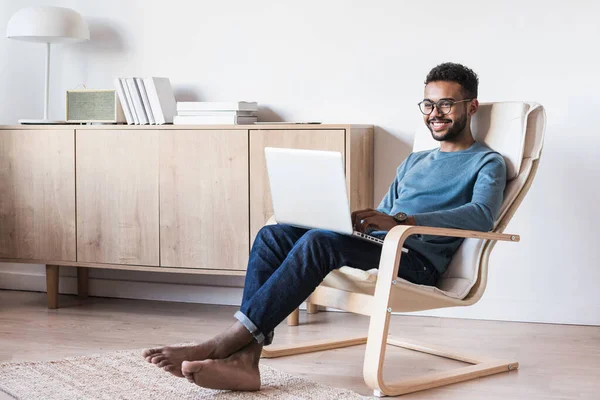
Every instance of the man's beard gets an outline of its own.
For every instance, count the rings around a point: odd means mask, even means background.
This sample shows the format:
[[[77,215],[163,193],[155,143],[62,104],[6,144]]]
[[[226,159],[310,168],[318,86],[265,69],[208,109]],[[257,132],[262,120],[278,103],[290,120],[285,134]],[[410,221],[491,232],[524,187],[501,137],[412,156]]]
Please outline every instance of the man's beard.
[[[442,136],[436,136],[430,124],[432,120],[428,121],[427,126],[431,133],[433,138],[437,141],[447,141],[452,140],[458,137],[462,133],[466,126],[467,122],[467,116],[465,112],[462,117],[454,122],[447,132]],[[435,118],[439,120],[444,120],[444,118]]]

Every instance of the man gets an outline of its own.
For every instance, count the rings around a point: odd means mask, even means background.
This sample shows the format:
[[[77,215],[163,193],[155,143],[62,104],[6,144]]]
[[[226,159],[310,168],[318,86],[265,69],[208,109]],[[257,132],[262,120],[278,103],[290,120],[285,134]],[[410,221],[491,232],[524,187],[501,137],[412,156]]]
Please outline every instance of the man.
[[[213,389],[256,390],[260,389],[259,360],[262,347],[271,343],[275,327],[281,322],[309,296],[329,272],[344,265],[366,270],[378,267],[382,246],[355,238],[319,229],[306,230],[286,225],[265,226],[257,235],[249,259],[241,309],[234,315],[238,321],[222,334],[200,345],[184,347],[167,347],[145,350],[143,354],[147,361],[200,386]],[[413,153],[397,168],[397,176],[378,208],[354,212],[352,216],[355,229],[382,237],[397,224],[417,225],[489,231],[499,213],[506,181],[506,168],[502,156],[473,140],[470,128],[471,117],[478,111],[478,78],[473,71],[459,64],[447,63],[436,66],[426,77],[424,99],[419,104],[424,120],[434,139],[440,142],[439,149]],[[459,238],[413,235],[404,244],[410,251],[401,257],[399,276],[417,284],[434,285],[447,267],[453,254],[463,241]]]

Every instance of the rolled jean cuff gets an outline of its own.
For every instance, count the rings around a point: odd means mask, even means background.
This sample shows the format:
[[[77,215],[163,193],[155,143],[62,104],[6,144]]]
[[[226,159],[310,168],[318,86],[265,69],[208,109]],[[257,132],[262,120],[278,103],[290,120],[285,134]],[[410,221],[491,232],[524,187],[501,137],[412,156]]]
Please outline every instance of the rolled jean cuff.
[[[245,314],[238,310],[234,315],[234,316],[252,335],[259,344],[268,345],[272,343],[273,337],[273,332],[271,332],[265,336],[258,328]]]

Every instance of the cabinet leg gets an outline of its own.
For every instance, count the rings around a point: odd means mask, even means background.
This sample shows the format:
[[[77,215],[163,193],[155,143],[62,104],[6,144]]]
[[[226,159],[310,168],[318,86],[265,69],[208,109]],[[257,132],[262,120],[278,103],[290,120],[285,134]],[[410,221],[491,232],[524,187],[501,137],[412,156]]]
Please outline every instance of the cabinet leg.
[[[316,314],[318,311],[318,305],[308,302],[306,304],[307,313],[310,314]]]
[[[287,318],[287,322],[288,326],[298,326],[299,324],[299,308],[296,308]]]
[[[88,280],[89,273],[89,269],[85,267],[77,267],[77,277],[78,297],[83,298],[88,298],[89,294],[89,278]]]
[[[59,280],[59,265],[46,265],[46,275],[47,291],[48,309],[58,309]]]

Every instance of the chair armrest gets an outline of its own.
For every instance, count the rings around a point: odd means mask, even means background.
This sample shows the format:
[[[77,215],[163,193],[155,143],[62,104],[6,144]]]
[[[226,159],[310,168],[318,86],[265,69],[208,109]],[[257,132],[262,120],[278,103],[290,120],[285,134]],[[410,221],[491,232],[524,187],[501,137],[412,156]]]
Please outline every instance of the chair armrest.
[[[392,281],[397,278],[402,249],[405,241],[408,236],[416,234],[421,234],[453,237],[472,238],[499,241],[505,241],[520,242],[520,235],[505,234],[490,232],[443,228],[420,226],[398,225],[390,230],[386,236],[384,241],[378,274],[378,287],[380,282]]]
[[[468,230],[420,226],[399,225],[391,229],[386,238],[387,239],[392,234],[400,233],[400,236],[404,236],[403,243],[407,236],[418,234],[422,234],[440,236],[454,237],[471,238],[491,240],[520,242],[520,236],[518,235],[497,233],[493,232],[485,232]]]

